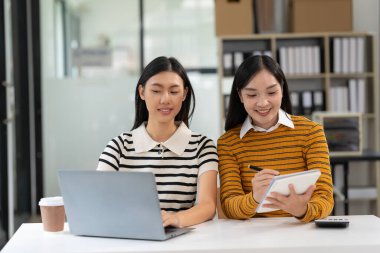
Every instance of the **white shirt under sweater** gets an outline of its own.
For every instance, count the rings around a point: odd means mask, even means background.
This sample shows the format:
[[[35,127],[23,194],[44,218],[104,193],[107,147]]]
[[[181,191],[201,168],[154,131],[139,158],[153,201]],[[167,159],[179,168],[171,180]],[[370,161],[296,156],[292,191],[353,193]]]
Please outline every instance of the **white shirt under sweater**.
[[[196,201],[197,181],[204,172],[212,170],[218,171],[218,158],[216,148],[213,141],[202,135],[193,132],[182,122],[179,126],[174,134],[166,141],[161,143],[153,140],[146,131],[145,123],[128,133],[123,133],[109,142],[99,159],[97,170],[120,171],[151,171],[155,176],[161,209],[168,211],[176,211],[185,210],[192,207]]]

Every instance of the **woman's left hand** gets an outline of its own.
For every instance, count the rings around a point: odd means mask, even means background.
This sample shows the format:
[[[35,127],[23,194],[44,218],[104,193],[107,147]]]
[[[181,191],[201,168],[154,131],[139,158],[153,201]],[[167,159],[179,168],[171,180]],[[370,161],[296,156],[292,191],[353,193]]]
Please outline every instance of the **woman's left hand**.
[[[180,221],[180,217],[179,217],[178,213],[167,212],[167,211],[162,210],[161,213],[163,222],[163,226],[165,227],[170,226],[177,227],[181,227]]]
[[[300,217],[304,216],[307,210],[307,205],[312,195],[315,188],[315,185],[310,186],[305,193],[301,194],[296,194],[294,187],[291,183],[289,186],[290,194],[287,196],[274,192],[266,198],[272,204],[266,204],[262,207],[278,208],[291,214],[296,217]]]

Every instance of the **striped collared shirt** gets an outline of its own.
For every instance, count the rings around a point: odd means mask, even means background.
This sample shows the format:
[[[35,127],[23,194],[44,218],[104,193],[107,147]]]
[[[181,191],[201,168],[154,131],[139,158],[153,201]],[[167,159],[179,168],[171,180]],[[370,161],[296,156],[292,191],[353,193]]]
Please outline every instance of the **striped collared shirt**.
[[[174,134],[166,141],[161,143],[154,140],[148,134],[144,123],[139,127],[127,133],[123,133],[109,142],[99,159],[98,170],[139,171],[148,171],[154,173],[156,181],[160,204],[162,210],[171,211],[177,211],[189,209],[194,205],[196,198],[197,184],[198,180],[203,173],[210,170],[218,171],[218,159],[216,149],[213,141],[202,135],[193,132],[182,122],[179,126]]]

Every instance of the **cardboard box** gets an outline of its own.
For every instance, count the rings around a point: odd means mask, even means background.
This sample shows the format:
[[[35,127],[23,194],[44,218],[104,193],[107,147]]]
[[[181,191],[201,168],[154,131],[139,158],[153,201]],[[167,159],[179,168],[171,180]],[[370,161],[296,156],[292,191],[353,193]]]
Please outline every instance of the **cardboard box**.
[[[289,12],[291,0],[254,0],[254,5],[255,15],[254,13],[256,33],[286,33],[290,32],[290,28],[289,24],[290,19],[289,17],[290,13]]]
[[[329,32],[352,31],[352,0],[293,0],[292,3],[292,29],[293,32]]]
[[[216,36],[231,35],[238,34],[236,35],[252,34],[254,30],[253,8],[253,4],[252,0],[215,0],[215,20]]]

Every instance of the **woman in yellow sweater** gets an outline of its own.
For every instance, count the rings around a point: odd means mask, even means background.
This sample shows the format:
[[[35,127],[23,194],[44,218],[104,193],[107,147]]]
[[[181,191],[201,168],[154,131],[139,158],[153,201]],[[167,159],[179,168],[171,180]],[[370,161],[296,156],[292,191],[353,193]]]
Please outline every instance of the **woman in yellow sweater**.
[[[220,194],[222,208],[227,218],[242,219],[254,217],[277,217],[294,216],[303,222],[307,222],[328,216],[332,210],[334,204],[331,172],[330,167],[328,148],[323,128],[318,124],[304,117],[292,115],[287,81],[279,65],[271,58],[267,56],[253,56],[246,59],[237,70],[233,83],[225,126],[226,133],[219,138],[217,147],[219,158]],[[322,173],[316,184],[312,186],[303,194],[296,194],[292,185],[289,185],[290,195],[273,194],[268,200],[272,203],[265,206],[279,209],[281,210],[265,213],[256,213],[255,211],[273,177],[277,175],[304,171],[318,168]],[[259,172],[250,169],[249,165],[257,166],[264,169]]]

